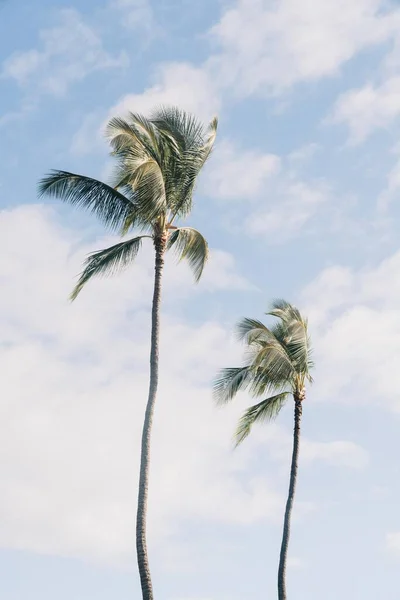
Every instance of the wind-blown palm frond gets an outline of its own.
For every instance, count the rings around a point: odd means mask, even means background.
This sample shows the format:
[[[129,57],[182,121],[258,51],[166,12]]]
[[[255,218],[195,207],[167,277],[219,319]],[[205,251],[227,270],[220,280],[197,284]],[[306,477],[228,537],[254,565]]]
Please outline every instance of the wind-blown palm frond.
[[[139,155],[146,155],[154,161],[161,170],[164,156],[163,140],[152,122],[141,115],[130,113],[126,119],[115,117],[110,120],[106,128],[106,135],[109,139],[114,152],[118,156],[122,156],[126,153]]]
[[[85,267],[71,295],[71,300],[75,300],[86,283],[94,276],[105,276],[110,275],[117,271],[122,269],[129,265],[136,257],[140,249],[143,237],[149,236],[140,236],[130,240],[119,243],[108,248],[89,255],[85,262]]]
[[[275,390],[279,390],[286,385],[288,380],[293,376],[293,365],[287,353],[285,348],[275,336],[272,330],[268,328],[258,320],[248,318],[244,318],[237,324],[237,332],[239,340],[244,340],[247,346],[245,355],[247,364],[251,366],[253,375],[249,391],[255,398]]]
[[[270,309],[266,314],[278,318],[285,323],[289,323],[294,321],[303,322],[307,323],[303,318],[299,310],[288,302],[282,299],[275,299],[272,303]]]
[[[182,162],[182,171],[185,175],[182,178],[182,183],[175,198],[174,203],[171,207],[174,216],[184,217],[191,211],[193,195],[198,177],[212,151],[216,134],[216,129],[214,134],[208,136],[201,147],[188,151],[184,156]],[[215,120],[215,128],[217,125],[217,120]]]
[[[161,107],[154,112],[149,119],[130,112],[126,119],[118,118],[111,119],[106,130],[114,153],[119,161],[119,166],[114,181],[116,187],[130,186],[134,193],[134,202],[144,219],[162,210],[170,215],[170,224],[178,217],[184,217],[191,211],[193,192],[197,178],[211,152],[216,135],[217,119],[213,120],[207,129],[193,116],[175,107]],[[152,189],[153,202],[149,200],[147,189]]]
[[[236,330],[239,341],[244,341],[250,345],[254,343],[260,343],[264,341],[270,337],[270,332],[262,322],[258,320],[249,318],[244,318],[236,325]]]
[[[177,216],[184,217],[191,211],[192,197],[196,181],[199,174],[210,154],[215,140],[218,120],[214,118],[207,129],[193,116],[175,107],[161,107],[153,113],[152,121],[168,140],[174,140],[174,151],[168,154],[173,159],[169,161],[168,170],[171,175],[167,180],[166,188],[169,206],[172,212],[172,220]],[[174,183],[172,187],[168,185],[168,180]]]
[[[249,394],[255,398],[277,390],[281,391],[288,386],[288,382],[292,381],[294,376],[294,371],[293,366],[284,353],[272,345],[268,345],[259,352],[253,359],[250,364],[252,368],[253,376],[249,388]]]
[[[251,369],[247,366],[242,367],[230,368],[222,369],[218,374],[213,386],[213,395],[216,402],[220,405],[225,404],[232,400],[239,391],[244,391],[250,382],[251,378]]]
[[[129,214],[134,210],[134,206],[131,201],[122,194],[110,186],[92,178],[60,170],[52,170],[49,174],[40,180],[39,185],[39,196],[46,195],[56,197],[63,201],[86,209],[95,214],[112,230],[120,228]]]
[[[245,366],[241,368],[232,368],[225,369],[218,374],[214,386],[214,396],[218,405],[232,400],[238,391],[246,389],[252,397],[257,398],[270,394],[274,397],[280,398],[282,394],[301,391],[306,379],[311,382],[310,370],[312,366],[310,341],[307,330],[307,322],[296,308],[282,300],[276,300],[267,314],[277,317],[278,321],[269,328],[257,319],[245,318],[240,321],[237,326],[237,337],[246,344],[245,359]]]
[[[303,374],[303,379],[308,379],[311,383],[312,379],[310,372],[314,365],[311,356],[312,354],[310,338],[308,332],[308,326],[307,319],[303,318],[298,309],[287,302],[283,300],[275,300],[268,314],[276,317],[280,320],[271,329],[275,336],[286,350],[297,372]]]
[[[113,185],[117,188],[121,188],[134,204],[139,217],[146,222],[151,223],[167,212],[167,198],[165,184],[166,180],[165,173],[165,153],[164,144],[152,123],[143,117],[131,114],[129,122],[119,118],[115,118],[110,121],[107,129],[111,144],[114,148],[114,154],[119,161],[113,177]]]
[[[272,420],[277,416],[287,399],[289,392],[283,392],[268,398],[246,410],[239,421],[235,436],[236,447],[250,434],[253,423]]]
[[[173,248],[180,260],[186,259],[188,262],[194,274],[196,282],[200,280],[203,270],[208,257],[208,245],[205,239],[197,230],[187,227],[182,227],[173,231],[169,238],[167,248],[169,249]]]

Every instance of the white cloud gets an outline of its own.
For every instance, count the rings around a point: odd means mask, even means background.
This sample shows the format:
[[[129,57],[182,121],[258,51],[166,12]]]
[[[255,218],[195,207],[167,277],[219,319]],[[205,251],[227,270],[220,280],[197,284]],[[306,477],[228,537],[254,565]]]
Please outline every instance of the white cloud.
[[[314,342],[320,382],[317,395],[322,398],[336,398],[338,402],[369,402],[385,406],[396,411],[400,410],[400,398],[398,393],[400,377],[397,365],[400,352],[400,252],[396,252],[376,266],[360,270],[338,267],[332,267],[326,270],[304,290],[303,299],[313,332]]]
[[[393,533],[388,533],[386,536],[386,546],[389,551],[390,552],[395,555],[395,556],[400,557],[400,532],[391,532]]]
[[[354,144],[362,142],[377,129],[388,127],[394,118],[400,114],[400,77],[394,76],[386,80],[380,85],[374,86],[371,82],[359,89],[350,90],[339,97],[334,108],[332,115],[329,120],[335,123],[346,123],[350,132],[350,142]]]
[[[0,299],[3,342],[1,353],[3,391],[1,431],[3,454],[8,459],[0,468],[3,485],[0,506],[0,542],[2,546],[106,560],[125,560],[133,550],[134,513],[139,438],[147,387],[149,307],[153,266],[146,251],[135,268],[111,281],[95,281],[71,307],[67,300],[74,274],[79,272],[81,260],[90,248],[79,243],[79,234],[57,225],[50,211],[39,207],[24,207],[0,213],[1,244],[0,277],[5,291]],[[280,507],[280,496],[263,477],[249,474],[245,488],[235,473],[242,459],[231,457],[231,434],[237,411],[219,413],[213,408],[207,383],[222,360],[234,360],[236,351],[227,333],[217,323],[207,322],[195,328],[169,311],[178,299],[208,290],[242,286],[246,280],[238,278],[226,253],[215,251],[207,279],[196,288],[187,269],[168,266],[165,278],[160,395],[155,424],[150,507],[151,541],[156,551],[164,535],[169,535],[180,518],[219,519],[240,524],[275,517]],[[17,226],[23,243],[15,244],[11,232]],[[182,491],[181,480],[187,481]],[[110,243],[112,238],[98,243]]]
[[[292,557],[288,557],[287,564],[288,567],[292,569],[303,569],[305,566],[304,560],[299,557],[293,556]]]
[[[314,142],[312,142],[301,147],[291,152],[288,156],[288,160],[295,164],[303,164],[308,162],[317,152],[320,148],[320,145]]]
[[[99,127],[99,126],[102,121],[102,117],[99,112],[92,112],[85,116],[79,128],[72,137],[70,148],[70,153],[80,156],[86,155],[99,150],[101,147],[106,148],[106,142]]]
[[[379,209],[384,211],[396,196],[400,188],[400,159],[399,152],[400,148],[396,147],[395,152],[397,155],[396,161],[390,170],[387,176],[387,180],[386,185],[384,189],[379,196],[377,205]]]
[[[227,10],[212,31],[214,38],[221,47],[221,55],[213,57],[212,64],[222,84],[234,86],[242,96],[261,91],[271,93],[280,92],[298,82],[316,80],[320,78],[337,74],[342,64],[366,47],[386,41],[398,30],[400,13],[397,9],[385,10],[385,4],[380,0],[355,0],[350,3],[345,0],[326,0],[317,6],[313,0],[307,0],[300,5],[296,0],[283,0],[278,3],[267,0],[238,0],[235,5]]]
[[[61,9],[60,14],[60,25],[44,30],[39,33],[41,45],[40,49],[32,49],[25,52],[17,52],[3,61],[1,76],[14,79],[21,87],[38,92],[61,96],[65,95],[70,85],[82,80],[91,73],[100,70],[124,66],[129,62],[125,53],[115,56],[110,55],[104,48],[101,40],[94,30],[89,27],[83,20],[80,14],[75,9]]]
[[[206,188],[212,197],[229,200],[233,199],[246,200],[253,198],[262,192],[266,181],[279,172],[281,161],[279,157],[273,154],[265,154],[251,150],[244,150],[226,140],[218,143],[212,159],[207,169],[207,179]]]
[[[241,201],[240,204],[231,202],[231,213],[235,214],[233,222],[240,223],[240,228],[249,234],[264,236],[268,243],[281,243],[297,234],[314,216],[330,196],[331,192],[328,185],[323,181],[302,181],[300,168],[314,148],[303,149],[296,155],[290,154],[286,157],[280,157],[275,154],[244,149],[230,140],[224,140],[218,144],[205,173],[205,190],[213,199]],[[237,217],[241,206],[243,214]]]
[[[366,450],[354,442],[342,440],[338,440],[327,442],[319,442],[308,439],[302,435],[300,457],[301,464],[311,464],[320,461],[333,466],[354,469],[363,469],[368,465],[369,457]],[[268,452],[270,456],[286,465],[290,464],[293,441],[293,437],[292,433],[276,424],[268,424],[268,427],[258,428],[252,434],[257,444],[268,444]],[[307,410],[306,405],[304,410]]]
[[[3,342],[0,349],[2,386],[0,433],[4,460],[0,466],[2,489],[0,500],[0,546],[130,564],[133,551],[135,493],[137,478],[139,440],[148,380],[149,312],[153,267],[150,250],[142,254],[135,266],[112,281],[100,279],[92,282],[72,306],[67,301],[74,274],[80,271],[82,258],[89,251],[114,241],[112,237],[88,245],[81,242],[81,232],[60,226],[53,212],[40,206],[24,206],[0,213],[0,277],[3,291],[0,298],[0,322]],[[249,469],[256,437],[240,452],[232,452],[231,436],[242,407],[240,402],[219,412],[213,408],[208,384],[218,368],[241,358],[239,348],[221,325],[210,320],[196,326],[182,318],[180,301],[211,290],[232,289],[246,285],[244,278],[238,278],[228,254],[216,250],[208,268],[208,279],[195,288],[187,268],[173,268],[170,260],[166,267],[162,321],[160,390],[155,419],[152,457],[149,532],[153,557],[163,553],[167,537],[170,551],[183,520],[226,522],[240,526],[266,519],[281,523],[282,496],[272,475],[267,479],[263,470]],[[318,459],[349,467],[336,445],[310,445],[308,462]],[[19,231],[19,244],[15,243],[14,231]],[[346,446],[350,458],[355,448]],[[308,503],[298,507],[304,513]]]
[[[154,33],[158,28],[155,18],[154,12],[149,0],[112,0],[110,5],[111,9],[118,10],[121,14],[123,27],[148,34],[154,35]]]
[[[128,111],[139,112],[146,114],[151,110],[160,105],[178,105],[185,110],[195,114],[202,119],[209,120],[218,112],[220,105],[219,97],[215,90],[212,80],[204,69],[196,67],[188,63],[177,63],[162,64],[155,74],[156,83],[147,89],[143,93],[129,94],[120,99],[109,111],[110,116],[127,113]]]
[[[265,194],[271,197],[271,206],[267,208],[261,208],[253,213],[246,219],[245,226],[249,233],[257,235],[266,235],[270,241],[282,243],[299,232],[316,213],[320,207],[329,198],[329,191],[325,183],[309,183],[295,179],[281,178],[273,192],[266,190]]]

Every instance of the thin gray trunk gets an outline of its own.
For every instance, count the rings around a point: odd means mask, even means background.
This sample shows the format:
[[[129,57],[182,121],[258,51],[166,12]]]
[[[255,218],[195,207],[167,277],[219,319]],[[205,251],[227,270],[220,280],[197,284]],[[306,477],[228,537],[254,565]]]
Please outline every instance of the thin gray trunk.
[[[161,293],[161,283],[166,242],[166,236],[158,235],[154,238],[155,256],[155,270],[154,289],[152,307],[152,318],[150,364],[150,377],[149,390],[142,435],[140,471],[136,527],[136,539],[137,559],[141,583],[143,600],[153,600],[153,591],[148,556],[146,536],[146,530],[148,495],[150,456],[150,445],[153,416],[158,384],[159,360],[159,340]]]
[[[295,406],[294,417],[294,431],[292,456],[289,489],[284,518],[284,523],[278,574],[278,596],[279,600],[287,600],[286,589],[286,572],[288,548],[290,533],[291,517],[295,492],[297,476],[300,435],[300,427],[302,412],[302,403],[305,393],[303,389],[299,394],[294,395]]]

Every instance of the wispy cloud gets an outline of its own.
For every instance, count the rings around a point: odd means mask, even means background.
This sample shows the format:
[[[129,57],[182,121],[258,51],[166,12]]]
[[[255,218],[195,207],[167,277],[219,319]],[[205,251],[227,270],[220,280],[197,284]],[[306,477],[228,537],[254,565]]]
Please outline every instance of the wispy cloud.
[[[59,14],[59,24],[52,28],[46,29],[39,32],[40,43],[38,48],[33,48],[24,52],[16,52],[4,60],[2,66],[1,77],[12,79],[30,95],[49,94],[56,96],[64,96],[71,85],[82,80],[95,71],[126,66],[128,62],[128,56],[123,52],[116,56],[112,55],[105,50],[101,39],[94,29],[85,23],[81,15],[74,9],[62,9]]]

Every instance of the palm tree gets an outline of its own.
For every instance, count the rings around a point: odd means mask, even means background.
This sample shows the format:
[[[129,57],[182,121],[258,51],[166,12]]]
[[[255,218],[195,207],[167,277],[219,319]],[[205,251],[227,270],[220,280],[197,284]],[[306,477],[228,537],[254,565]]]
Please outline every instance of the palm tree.
[[[217,118],[206,128],[192,116],[176,108],[160,108],[149,118],[130,112],[128,119],[112,118],[108,125],[107,132],[117,164],[112,185],[81,175],[63,171],[53,171],[39,182],[39,193],[57,197],[73,205],[80,206],[97,215],[109,229],[119,231],[124,236],[134,229],[141,234],[89,255],[77,284],[71,295],[72,300],[76,298],[86,283],[95,275],[108,275],[131,264],[137,256],[143,240],[152,239],[155,255],[155,269],[151,324],[150,381],[142,435],[136,530],[137,557],[143,600],[153,600],[153,593],[146,539],[146,525],[150,456],[150,443],[154,408],[158,384],[161,284],[165,252],[173,248],[179,259],[187,259],[197,282],[200,278],[208,255],[208,245],[203,236],[193,228],[174,225],[176,221],[187,216],[191,210],[196,179],[212,151],[217,129]]]
[[[302,408],[306,393],[305,388],[306,381],[312,382],[311,371],[312,367],[310,339],[308,333],[307,321],[294,306],[283,300],[276,300],[267,315],[275,317],[279,320],[269,328],[258,320],[245,318],[237,325],[238,337],[247,344],[247,352],[245,366],[222,369],[214,383],[214,396],[218,404],[226,404],[240,391],[248,390],[254,398],[269,396],[245,411],[240,420],[235,435],[237,446],[250,434],[253,423],[272,420],[276,417],[291,393],[294,400],[294,434],[289,489],[286,506],[278,572],[278,600],[286,600],[286,569],[291,518],[297,477]]]

